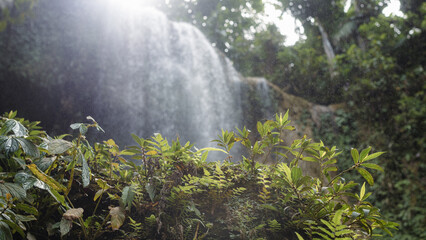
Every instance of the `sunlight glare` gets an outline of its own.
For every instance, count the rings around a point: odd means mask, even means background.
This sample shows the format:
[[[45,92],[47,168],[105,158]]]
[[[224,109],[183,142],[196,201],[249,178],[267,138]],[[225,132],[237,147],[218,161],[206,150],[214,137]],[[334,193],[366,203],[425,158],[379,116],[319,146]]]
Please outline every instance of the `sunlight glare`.
[[[391,15],[391,14],[396,16],[403,17],[404,15],[400,10],[400,1],[398,0],[390,0],[390,1],[385,9],[383,9],[383,14],[387,17]]]
[[[108,0],[109,5],[115,8],[115,9],[123,11],[125,13],[129,13],[137,11],[146,6],[150,5],[153,2],[150,0]]]

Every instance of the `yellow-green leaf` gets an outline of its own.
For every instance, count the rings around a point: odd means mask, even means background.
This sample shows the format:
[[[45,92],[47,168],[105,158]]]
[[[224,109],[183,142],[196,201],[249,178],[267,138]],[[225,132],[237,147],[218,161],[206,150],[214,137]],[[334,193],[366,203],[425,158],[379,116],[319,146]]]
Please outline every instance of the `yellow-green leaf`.
[[[373,185],[374,184],[374,180],[372,176],[368,171],[363,168],[357,168],[357,170],[367,181],[370,185]]]
[[[361,186],[360,195],[360,202],[362,200],[365,194],[365,183],[364,181],[362,188]]]
[[[27,166],[36,177],[40,180],[47,184],[48,186],[57,191],[66,191],[66,188],[51,177],[40,171],[35,164],[29,164]]]
[[[351,154],[354,162],[356,165],[359,161],[359,153],[357,149],[353,148],[351,150]]]
[[[378,170],[382,172],[384,172],[383,168],[376,164],[372,163],[365,163],[361,164],[361,166],[372,169]]]

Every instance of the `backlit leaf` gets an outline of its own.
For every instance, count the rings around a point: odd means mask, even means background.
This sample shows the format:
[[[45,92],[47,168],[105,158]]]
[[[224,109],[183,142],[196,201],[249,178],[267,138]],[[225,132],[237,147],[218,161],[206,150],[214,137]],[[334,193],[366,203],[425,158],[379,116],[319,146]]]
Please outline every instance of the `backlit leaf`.
[[[385,153],[386,152],[376,152],[378,153],[374,153],[370,155],[369,155],[363,160],[364,162],[370,160],[374,159]]]
[[[351,150],[351,154],[354,162],[356,165],[359,161],[359,154],[357,149],[353,148]]]
[[[361,164],[361,166],[372,169],[378,170],[382,172],[384,172],[383,168],[376,164],[372,163],[365,163]]]
[[[357,168],[357,170],[366,180],[370,185],[373,185],[374,184],[374,180],[372,176],[368,171],[363,168]]]

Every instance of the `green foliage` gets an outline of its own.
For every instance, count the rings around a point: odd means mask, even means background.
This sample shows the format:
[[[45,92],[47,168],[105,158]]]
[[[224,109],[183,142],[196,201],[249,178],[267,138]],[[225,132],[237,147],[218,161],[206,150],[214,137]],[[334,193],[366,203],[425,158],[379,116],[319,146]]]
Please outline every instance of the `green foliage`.
[[[22,146],[12,151],[3,148],[1,158],[3,165],[8,167],[2,176],[0,203],[2,210],[0,231],[6,239],[11,239],[14,233],[24,236],[32,233],[42,236],[82,237],[86,239],[95,239],[103,236],[111,238],[162,239],[278,239],[285,234],[290,239],[362,239],[373,237],[376,228],[391,234],[390,229],[395,229],[397,224],[384,220],[377,207],[366,201],[372,193],[367,191],[365,182],[357,193],[352,193],[358,185],[352,181],[346,182],[341,175],[352,170],[358,170],[368,183],[373,184],[370,169],[382,170],[380,166],[369,162],[383,154],[379,152],[370,154],[372,148],[351,151],[354,165],[335,174],[339,153],[335,147],[328,148],[321,142],[316,144],[306,137],[296,140],[289,146],[285,145],[282,139],[286,131],[293,130],[287,114],[277,114],[275,120],[257,124],[259,139],[255,141],[250,136],[250,131],[244,128],[236,133],[223,130],[216,142],[227,153],[237,142],[247,148],[248,155],[236,162],[227,161],[206,162],[208,151],[223,151],[216,148],[194,149],[190,143],[181,146],[179,138],[171,144],[158,133],[149,140],[132,135],[137,145],[121,151],[112,139],[91,146],[85,138],[88,129],[92,127],[102,130],[93,118],[88,117],[91,123],[74,123],[70,127],[78,131],[78,136],[72,141],[64,140],[65,134],[55,139],[36,129],[37,125],[14,117],[17,113],[11,112],[2,119],[0,126],[2,136],[19,136],[35,145],[40,154],[36,155],[24,151]],[[299,161],[309,161],[317,163],[321,170],[320,178],[304,175]],[[274,159],[274,164],[268,165],[261,163],[268,159]],[[33,222],[28,229],[22,222]],[[50,231],[43,233],[39,230],[47,227]],[[81,195],[83,190],[89,195]]]

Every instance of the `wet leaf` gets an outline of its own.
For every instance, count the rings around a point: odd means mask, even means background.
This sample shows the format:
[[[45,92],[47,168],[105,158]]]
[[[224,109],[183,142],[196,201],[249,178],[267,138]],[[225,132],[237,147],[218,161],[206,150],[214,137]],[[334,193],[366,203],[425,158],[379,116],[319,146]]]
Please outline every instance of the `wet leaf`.
[[[1,132],[5,135],[11,131],[13,131],[14,135],[17,137],[23,137],[28,135],[28,130],[19,122],[13,119],[8,119],[4,124]]]
[[[36,145],[30,141],[26,140],[28,139],[20,138],[16,138],[16,139],[19,143],[23,150],[25,154],[31,156],[35,157],[39,157],[39,151]]]
[[[48,149],[49,153],[54,155],[59,154],[61,154],[65,152],[72,147],[73,147],[73,144],[71,142],[61,139],[55,139],[48,142]]]
[[[63,214],[63,218],[70,221],[75,220],[82,217],[84,212],[83,208],[73,208],[68,210]]]
[[[132,203],[135,195],[135,193],[132,186],[127,186],[123,189],[122,194],[122,196],[121,197],[125,207],[127,206],[131,206]]]
[[[67,234],[71,230],[72,226],[72,221],[62,218],[60,224],[60,228],[61,236],[63,236]]]
[[[39,170],[35,164],[29,164],[27,166],[36,177],[40,180],[47,184],[48,186],[57,191],[64,191],[66,190],[65,186],[62,185],[56,181],[56,180],[49,176]]]
[[[49,168],[54,161],[55,161],[56,157],[50,157],[48,158],[43,158],[37,161],[34,161],[34,165],[35,163],[39,169],[44,172],[45,171]]]
[[[155,194],[155,188],[152,184],[148,183],[149,184],[146,184],[145,188],[147,191],[152,202],[154,202]]]
[[[73,123],[75,124],[71,124],[70,127],[74,130],[80,128],[80,126],[84,123]]]
[[[114,207],[110,209],[111,223],[112,230],[117,230],[123,225],[125,218],[125,212],[123,208],[119,207]]]
[[[20,185],[16,183],[4,182],[5,183],[0,183],[0,194],[5,197],[8,195],[6,194],[10,194],[15,198],[17,198],[21,200],[26,198],[27,197],[25,189]]]
[[[90,171],[86,158],[80,152],[80,156],[82,164],[82,177],[83,187],[86,188],[90,183]]]

